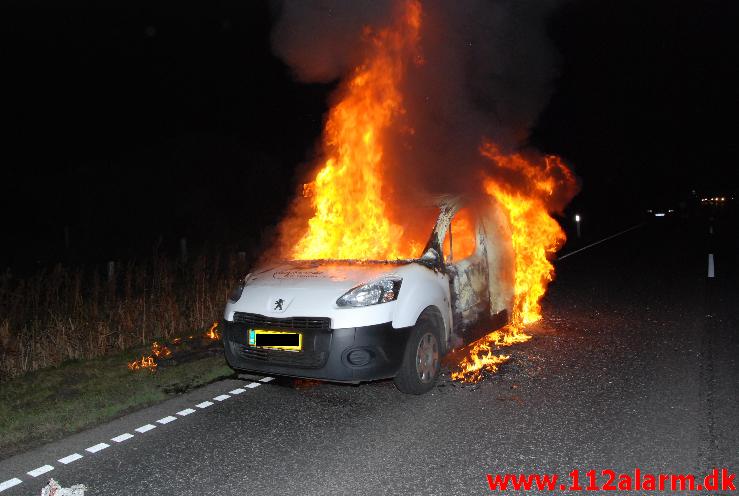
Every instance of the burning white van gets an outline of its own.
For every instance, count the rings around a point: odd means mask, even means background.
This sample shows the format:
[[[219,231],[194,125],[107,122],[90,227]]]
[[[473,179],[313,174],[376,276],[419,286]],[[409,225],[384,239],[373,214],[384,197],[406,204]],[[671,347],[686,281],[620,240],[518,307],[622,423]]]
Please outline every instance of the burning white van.
[[[226,358],[233,369],[275,375],[354,383],[392,377],[399,391],[412,394],[423,394],[433,387],[439,374],[441,357],[452,349],[504,324],[509,315],[513,298],[510,282],[504,280],[512,274],[511,251],[505,240],[511,240],[505,218],[494,211],[477,216],[458,198],[446,198],[439,202],[439,216],[421,258],[389,261],[349,261],[335,260],[291,261],[258,268],[244,278],[229,297],[224,314],[223,337]],[[472,221],[466,239],[455,239],[455,222],[463,216]]]

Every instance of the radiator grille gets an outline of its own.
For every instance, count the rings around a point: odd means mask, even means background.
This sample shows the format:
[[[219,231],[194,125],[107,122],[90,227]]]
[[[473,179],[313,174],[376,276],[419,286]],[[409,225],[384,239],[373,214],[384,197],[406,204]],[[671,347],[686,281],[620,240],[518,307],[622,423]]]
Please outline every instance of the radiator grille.
[[[300,317],[278,318],[263,316],[263,315],[241,312],[234,312],[234,321],[246,325],[251,328],[285,330],[285,329],[304,330],[312,329],[319,330],[330,330],[331,322],[329,318],[317,317]]]

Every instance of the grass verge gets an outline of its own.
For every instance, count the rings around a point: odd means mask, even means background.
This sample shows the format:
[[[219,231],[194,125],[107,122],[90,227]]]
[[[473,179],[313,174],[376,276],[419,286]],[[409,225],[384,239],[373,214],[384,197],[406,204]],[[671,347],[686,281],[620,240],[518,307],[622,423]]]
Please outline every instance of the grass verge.
[[[208,356],[186,361],[179,361],[175,365],[158,368],[156,372],[141,371],[131,372],[127,367],[128,362],[141,356],[143,348],[120,354],[95,359],[69,361],[58,367],[39,370],[0,384],[0,459],[5,459],[17,453],[116,418],[130,412],[162,401],[182,392],[234,375],[222,356]]]

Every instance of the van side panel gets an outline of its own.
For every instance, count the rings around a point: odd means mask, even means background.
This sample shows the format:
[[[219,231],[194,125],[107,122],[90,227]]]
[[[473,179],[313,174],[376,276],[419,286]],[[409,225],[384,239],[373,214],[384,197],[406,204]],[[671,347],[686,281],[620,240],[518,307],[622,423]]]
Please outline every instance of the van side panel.
[[[429,306],[434,306],[439,310],[444,322],[444,342],[448,342],[452,325],[448,275],[430,269],[418,264],[412,264],[402,268],[399,274],[404,277],[396,307],[393,312],[392,324],[394,328],[401,328],[415,325],[420,314]]]

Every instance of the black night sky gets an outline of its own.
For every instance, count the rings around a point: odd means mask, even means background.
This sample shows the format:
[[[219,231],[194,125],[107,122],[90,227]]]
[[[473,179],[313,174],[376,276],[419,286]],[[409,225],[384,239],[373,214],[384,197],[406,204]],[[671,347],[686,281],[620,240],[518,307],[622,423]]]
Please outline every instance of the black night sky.
[[[187,236],[193,246],[209,244],[251,247],[278,221],[296,186],[296,171],[310,157],[319,136],[332,85],[307,85],[294,82],[287,67],[271,54],[269,37],[277,6],[263,2],[211,2],[199,9],[137,7],[131,2],[104,9],[29,2],[6,3],[1,12],[3,95],[2,198],[3,246],[0,252],[0,267],[25,267],[68,259],[76,263],[145,256],[161,238],[161,249],[175,251],[179,237]],[[618,230],[654,202],[686,203],[692,194],[735,193],[739,150],[735,137],[739,95],[739,20],[735,2],[701,1],[680,2],[575,0],[565,4],[550,20],[549,33],[561,55],[561,68],[553,96],[534,129],[530,142],[544,152],[563,155],[581,179],[584,187],[569,209],[600,219],[605,231]],[[65,225],[70,233],[71,252],[64,251]]]

